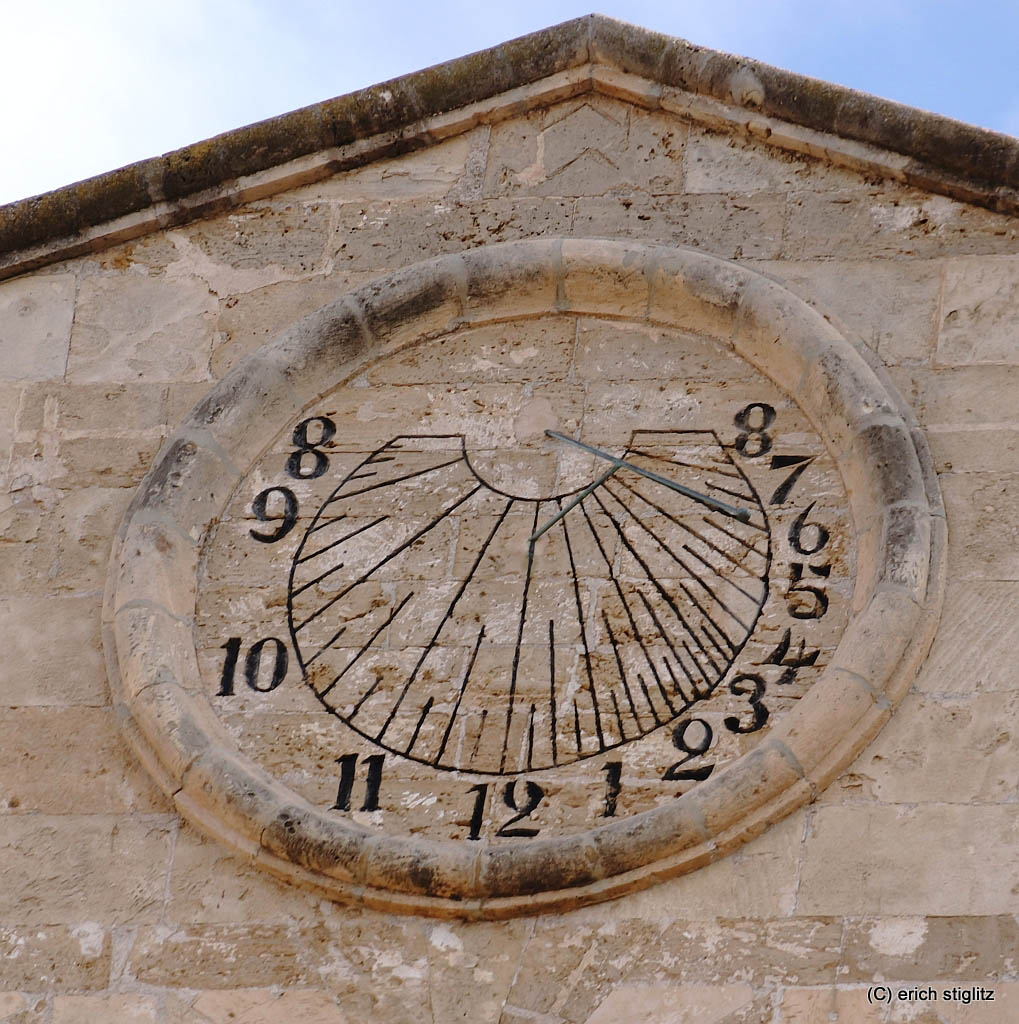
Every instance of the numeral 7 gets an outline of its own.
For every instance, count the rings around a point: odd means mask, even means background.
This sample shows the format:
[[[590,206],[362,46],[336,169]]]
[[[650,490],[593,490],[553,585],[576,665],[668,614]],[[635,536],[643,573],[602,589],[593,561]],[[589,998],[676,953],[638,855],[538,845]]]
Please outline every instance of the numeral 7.
[[[770,470],[783,469],[795,466],[796,467],[775,490],[769,501],[770,505],[782,504],[787,500],[796,482],[816,456],[776,455],[771,457]]]

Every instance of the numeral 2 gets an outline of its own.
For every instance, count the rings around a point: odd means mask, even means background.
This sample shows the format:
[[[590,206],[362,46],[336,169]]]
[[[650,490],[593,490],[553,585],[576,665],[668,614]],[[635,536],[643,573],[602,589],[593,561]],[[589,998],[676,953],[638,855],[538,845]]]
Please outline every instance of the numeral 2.
[[[523,807],[518,802],[516,792],[516,779],[506,784],[503,791],[503,801],[508,808],[519,812],[497,829],[496,835],[500,837],[535,837],[540,829],[527,827],[513,828],[516,823],[531,815],[538,807],[545,795],[544,790],[536,783],[526,780]],[[490,783],[481,783],[471,787],[468,791],[476,794],[468,839],[479,840],[484,819],[484,813]]]

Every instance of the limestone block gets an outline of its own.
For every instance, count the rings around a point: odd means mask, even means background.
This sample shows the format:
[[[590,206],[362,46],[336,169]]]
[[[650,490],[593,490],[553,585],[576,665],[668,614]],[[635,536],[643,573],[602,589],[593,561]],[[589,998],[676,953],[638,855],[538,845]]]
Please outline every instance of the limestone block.
[[[846,920],[845,938],[839,969],[839,980],[844,983],[870,983],[879,975],[905,982],[920,982],[933,979],[950,984],[980,982],[993,984],[1003,973],[1004,962],[1019,945],[1019,925],[1012,914],[983,916],[929,917],[879,916]]]
[[[353,1021],[392,1024],[420,1024],[423,1007],[430,1007],[433,987],[429,977],[433,956],[441,956],[441,944],[450,942],[443,931],[434,932],[431,922],[417,921],[398,915],[383,915],[342,907],[329,906],[323,910],[321,923],[304,934],[317,977],[337,996],[343,1010]],[[433,945],[432,936],[440,941]],[[472,1005],[468,996],[466,1006]]]
[[[79,489],[46,494],[34,501],[26,490],[24,499],[0,514],[0,543],[4,543],[4,557],[0,562],[0,577],[6,593],[38,597],[101,591],[105,581],[113,531],[133,495],[130,489],[88,487]]]
[[[427,344],[410,347],[401,355],[374,363],[362,376],[371,385],[406,385],[471,381],[475,383],[533,381],[551,382],[560,378],[573,350],[576,324],[573,318],[551,316],[535,320],[494,324],[448,335],[439,341],[440,349]]]
[[[216,378],[223,376],[243,358],[271,340],[291,324],[366,282],[372,275],[342,271],[334,275],[281,281],[229,296],[221,301],[215,325],[216,329],[210,369]]]
[[[299,930],[285,925],[233,923],[222,925],[186,925],[171,931],[163,926],[141,928],[129,958],[128,969],[132,977],[146,985],[195,989],[217,989],[300,985],[317,980],[309,960],[305,943]]]
[[[789,193],[788,221],[781,255],[796,260],[818,258],[842,258],[849,252],[856,258],[931,258],[951,254],[1013,253],[1019,232],[1014,219],[941,196],[934,196],[893,184],[837,191]]]
[[[100,635],[100,602],[97,595],[85,597],[22,597],[0,601],[0,632],[5,637],[3,699],[4,706],[103,705],[109,701]]]
[[[860,177],[852,172],[806,156],[789,153],[731,133],[708,133],[696,131],[689,135],[684,155],[685,172],[684,185],[686,193],[732,193],[781,192],[807,188],[820,190],[860,187]]]
[[[900,368],[892,371],[893,380],[924,426],[938,472],[970,473],[975,472],[1019,472],[1019,427],[1015,412],[1015,396],[1019,383],[1019,367],[1003,365],[966,365],[948,368],[930,369],[923,367]]]
[[[395,201],[420,198],[440,199],[459,183],[468,170],[468,160],[473,151],[488,134],[488,127],[482,127],[428,146],[420,150],[388,159],[380,159],[358,168],[336,174],[327,179],[292,191],[288,198],[305,203],[317,201],[343,202],[356,201]]]
[[[163,434],[132,434],[125,436],[91,436],[56,439],[45,436],[25,442],[16,442],[12,448],[11,477],[28,486],[44,486],[65,489],[84,487],[118,488],[137,486],[161,447]]]
[[[1010,694],[1015,692],[1015,652],[1019,647],[1019,584],[1009,581],[980,581],[950,580],[947,587],[944,610],[932,649],[913,686],[918,692],[951,695],[982,693]]]
[[[513,195],[596,196],[612,192],[642,190],[660,195],[681,192],[683,147],[687,132],[685,123],[658,112],[648,112],[601,96],[591,95],[495,125],[492,129],[485,178],[485,196],[497,197]]]
[[[192,1012],[202,1016],[183,1019],[211,1024],[280,1024],[297,1021],[303,1024],[347,1024],[353,1020],[340,1009],[334,996],[321,990],[310,988],[290,989],[284,992],[268,988],[211,990],[199,993],[191,1005]]]
[[[279,924],[314,919],[319,897],[309,892],[281,884],[263,871],[259,871],[219,842],[206,838],[186,824],[181,829],[176,841],[169,888],[169,914],[171,919],[199,924],[223,924],[245,920],[251,922]]]
[[[100,1020],[105,1024],[158,1024],[158,1005],[156,997],[131,993],[102,996],[59,996],[54,999],[52,1024],[93,1024]]]
[[[780,282],[826,316],[835,315],[844,326],[878,353],[886,365],[908,364],[928,361],[935,342],[937,313],[941,282],[941,265],[933,261],[865,261],[838,259],[808,262],[791,259],[756,263],[753,268]]]
[[[1004,803],[1015,800],[1019,790],[1015,764],[1015,724],[1019,710],[1019,695],[1012,693],[936,699],[908,695],[879,735],[839,781],[821,798],[825,802],[839,802],[849,799],[872,799],[887,803]]]
[[[7,1024],[41,1024],[49,1018],[50,1004],[46,997],[41,997],[13,991],[0,992],[0,1022]]]
[[[194,275],[169,273],[154,275],[134,273],[86,276],[80,286],[68,361],[68,379],[73,382],[146,382],[208,379],[213,324],[218,302],[205,281]]]
[[[640,988],[662,983],[693,988],[739,981],[761,991],[784,979],[801,984],[831,984],[839,958],[843,926],[840,920],[816,918],[779,919],[715,918],[692,920],[679,913],[652,920],[631,917],[629,900],[611,905],[609,912],[588,910],[564,917],[543,917],[537,921],[523,954],[508,1003],[530,1019],[557,1016],[570,1020],[585,1021],[614,990]]]
[[[648,197],[638,193],[608,197],[581,198],[577,200],[572,233],[579,237],[602,237],[677,244],[694,247],[716,256],[729,259],[751,258],[768,259],[777,257],[781,246],[786,207],[784,197],[764,194],[750,198],[711,194],[676,197]]]
[[[938,1015],[945,1024],[1011,1024],[1019,1014],[1019,985],[1013,981],[999,982],[991,985],[995,997],[993,1002],[976,1002],[964,1003],[958,995],[951,1004],[943,1000],[938,1003]],[[899,1016],[893,1016],[893,1022],[909,1020],[909,1016],[904,1012]],[[937,988],[943,993],[944,985]]]
[[[9,815],[0,816],[0,858],[5,864],[4,885],[0,892],[0,915],[4,920],[32,924],[79,924],[85,920],[99,924],[140,924],[158,920],[162,911],[174,819],[166,816],[84,815]]]
[[[0,494],[7,498],[9,477],[7,470],[15,435],[15,429],[22,400],[23,386],[18,384],[0,383]]]
[[[777,1020],[784,1024],[816,1024],[823,1021],[836,1021],[842,1024],[882,1024],[886,1019],[884,1005],[868,1002],[866,988],[836,988],[832,987],[816,988],[792,987],[783,992]]]
[[[737,983],[729,985],[692,985],[680,986],[665,984],[642,986],[621,986],[613,990],[583,1024],[621,1024],[625,1022],[652,1021],[662,1024],[720,1024],[748,1019],[739,1011],[750,1011],[754,1002],[754,993],[749,985]]]
[[[941,477],[951,540],[948,555],[948,578],[955,580],[976,579],[999,580],[1019,580],[1019,508],[1014,499],[1019,478],[1009,474],[975,473],[952,473]]]
[[[811,827],[804,846],[797,912],[812,914],[958,916],[1015,912],[1019,905],[1019,859],[1016,854],[1019,826],[1012,806],[935,804],[931,805],[850,805],[818,807],[811,817]]]
[[[165,408],[166,384],[86,384],[80,385],[40,383],[25,385],[23,401],[17,424],[18,439],[28,440],[27,436],[47,430],[56,431],[62,438],[77,439],[96,436],[133,436],[139,434],[149,434],[157,436],[165,430],[166,421]]]
[[[936,352],[936,363],[946,366],[977,363],[1016,364],[1019,360],[1019,335],[1016,330],[1015,313],[1019,298],[1019,258],[1012,256],[958,259],[948,261],[945,272],[944,291]]]
[[[63,378],[67,362],[74,308],[76,283],[75,274],[60,274],[27,276],[0,283],[0,378],[11,380],[38,380]]]
[[[52,993],[67,991],[98,991],[106,989],[110,979],[112,939],[110,930],[99,924],[85,921],[79,924],[41,927],[22,925],[0,926],[0,964],[4,965],[0,977],[0,987]],[[4,995],[0,992],[0,1021],[4,1020]]]
[[[228,214],[195,222],[173,233],[200,249],[212,264],[245,272],[271,270],[274,276],[286,274],[306,275],[313,272],[321,263],[329,229],[329,204],[322,202],[294,202],[291,196],[285,194],[271,200],[253,203]],[[236,290],[237,278],[227,273],[222,281],[217,279],[218,269],[212,269],[211,287],[221,295],[227,290]],[[196,260],[193,269],[204,277],[211,270]]]
[[[804,825],[801,811],[793,813],[735,852],[693,872],[659,884],[651,889],[626,897],[629,910],[636,918],[669,914],[686,919],[748,916],[765,918],[781,916],[790,912],[795,903],[796,877],[795,865],[799,859]]]
[[[335,229],[330,246],[333,271],[387,271],[438,255],[498,242],[544,235],[559,237],[570,234],[573,220],[573,201],[565,199],[526,198],[517,200],[500,199],[468,202],[415,200],[399,203],[344,204],[337,208]]]
[[[500,1024],[508,993],[517,976],[521,946],[531,928],[529,920],[510,923],[481,923],[467,927],[438,923],[426,928],[430,956],[429,973],[430,1003],[435,1021],[467,1020],[481,1024]]]
[[[583,318],[578,323],[574,371],[578,377],[595,383],[608,380],[642,380],[672,378],[679,385],[716,381],[732,382],[752,380],[753,372],[747,363],[705,338],[641,324],[608,322]]]
[[[0,798],[0,812],[64,814],[136,813],[171,812],[171,807],[159,794],[131,751],[126,748],[110,708],[4,708],[0,712],[0,776],[4,781],[4,800]],[[54,771],[55,765],[72,764],[70,771]]]

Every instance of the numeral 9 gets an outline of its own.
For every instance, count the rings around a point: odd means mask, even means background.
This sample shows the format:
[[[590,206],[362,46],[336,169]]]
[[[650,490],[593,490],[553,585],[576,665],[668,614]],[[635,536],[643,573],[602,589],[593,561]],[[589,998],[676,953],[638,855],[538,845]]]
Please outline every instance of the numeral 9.
[[[275,522],[280,520],[280,516],[268,514],[268,501],[273,492],[282,495],[284,502],[282,520],[277,528],[269,533],[262,533],[253,529],[248,531],[255,540],[264,543],[274,543],[286,536],[296,523],[298,514],[298,500],[289,488],[276,486],[265,489],[256,496],[252,504],[252,513],[261,522]]]

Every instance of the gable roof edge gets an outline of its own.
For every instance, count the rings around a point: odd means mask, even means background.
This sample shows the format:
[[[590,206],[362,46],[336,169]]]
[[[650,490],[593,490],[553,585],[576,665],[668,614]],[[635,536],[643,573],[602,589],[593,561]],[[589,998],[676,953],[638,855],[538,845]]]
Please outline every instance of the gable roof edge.
[[[542,103],[593,90],[612,93],[624,83],[643,80],[644,105],[671,107],[653,98],[656,87],[703,98],[704,103],[685,103],[685,115],[737,125],[781,148],[832,155],[832,138],[857,143],[863,168],[878,169],[896,179],[1003,213],[1019,214],[1019,139],[690,43],[598,15],[588,15],[464,57],[238,129],[157,157],[0,207],[0,280],[214,213],[384,157],[416,149],[491,119],[482,108],[497,96],[502,117]],[[804,128],[805,132],[774,131],[777,123]],[[807,139],[813,132],[825,136],[829,145]],[[840,161],[853,165],[856,155]]]

